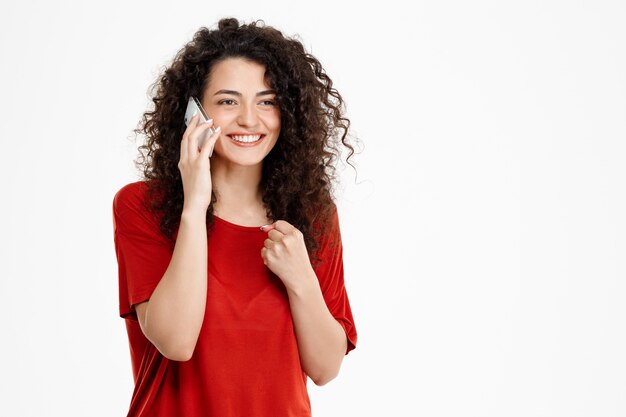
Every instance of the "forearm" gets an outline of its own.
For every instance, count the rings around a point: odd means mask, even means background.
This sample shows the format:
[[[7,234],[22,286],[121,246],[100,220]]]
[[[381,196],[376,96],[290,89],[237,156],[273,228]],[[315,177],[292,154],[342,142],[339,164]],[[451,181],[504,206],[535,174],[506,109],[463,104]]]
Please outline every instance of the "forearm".
[[[288,289],[288,295],[302,366],[307,375],[318,385],[322,385],[333,379],[338,373],[347,348],[347,339],[344,329],[331,314],[324,300],[315,272],[311,269],[310,274],[297,289]]]
[[[177,237],[176,243],[170,263],[162,278],[151,296],[146,312],[146,329],[150,339],[156,347],[178,355],[189,356],[193,353],[205,314],[207,287],[207,249],[206,212],[198,211],[183,211]]]

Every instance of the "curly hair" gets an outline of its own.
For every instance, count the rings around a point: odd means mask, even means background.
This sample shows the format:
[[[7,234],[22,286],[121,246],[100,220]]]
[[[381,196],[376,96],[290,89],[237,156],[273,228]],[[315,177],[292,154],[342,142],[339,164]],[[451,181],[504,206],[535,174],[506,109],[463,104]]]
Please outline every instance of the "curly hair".
[[[225,18],[220,20],[215,31],[202,26],[194,35],[192,40],[178,51],[171,64],[149,88],[154,109],[145,113],[134,132],[144,134],[147,142],[138,148],[140,155],[134,164],[142,170],[147,186],[146,207],[154,213],[160,213],[160,230],[172,243],[174,233],[180,222],[184,193],[178,164],[180,157],[180,142],[185,129],[184,114],[189,96],[196,96],[202,101],[212,68],[215,64],[229,58],[243,58],[264,65],[267,82],[276,93],[277,103],[280,109],[281,127],[277,143],[263,161],[260,189],[268,218],[286,220],[302,232],[308,252],[317,261],[314,255],[321,230],[316,224],[325,225],[335,208],[332,193],[337,171],[333,164],[341,155],[340,148],[342,144],[349,149],[347,163],[355,151],[347,140],[350,121],[344,115],[344,101],[317,59],[305,51],[300,41],[286,37],[278,30],[259,21],[241,25],[236,18]],[[218,199],[213,191],[206,218],[209,234],[213,225],[213,205]]]

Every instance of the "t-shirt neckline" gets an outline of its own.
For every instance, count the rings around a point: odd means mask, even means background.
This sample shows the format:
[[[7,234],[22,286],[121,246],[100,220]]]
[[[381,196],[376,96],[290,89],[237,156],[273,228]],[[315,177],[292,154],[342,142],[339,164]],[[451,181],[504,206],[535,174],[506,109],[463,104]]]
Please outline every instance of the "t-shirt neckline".
[[[267,233],[260,229],[261,226],[246,226],[233,223],[232,223],[213,214],[214,219],[218,222],[228,227],[239,230],[250,232],[258,232]]]

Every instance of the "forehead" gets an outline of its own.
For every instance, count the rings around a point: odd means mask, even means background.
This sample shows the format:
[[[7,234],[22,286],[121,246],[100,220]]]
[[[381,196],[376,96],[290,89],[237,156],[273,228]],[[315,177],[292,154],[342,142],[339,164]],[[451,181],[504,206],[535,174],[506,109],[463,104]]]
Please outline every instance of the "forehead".
[[[256,62],[240,58],[228,58],[215,64],[214,64],[209,75],[207,90],[212,91],[227,88],[235,90],[262,90],[270,87],[265,78],[265,66]]]

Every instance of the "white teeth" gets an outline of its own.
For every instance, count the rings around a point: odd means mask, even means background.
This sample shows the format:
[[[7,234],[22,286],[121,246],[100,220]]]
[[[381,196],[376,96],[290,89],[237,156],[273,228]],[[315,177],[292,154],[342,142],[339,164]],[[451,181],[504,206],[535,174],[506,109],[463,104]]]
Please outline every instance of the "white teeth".
[[[250,143],[258,141],[261,137],[261,135],[236,135],[238,136],[232,135],[231,138],[236,141],[241,142]]]

